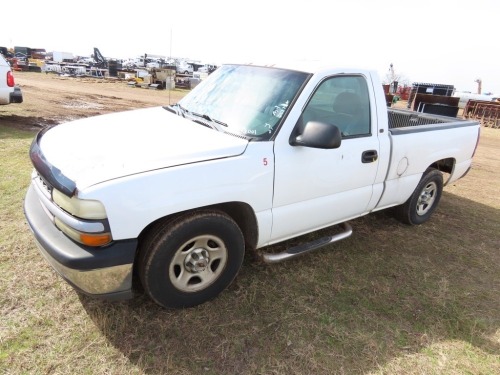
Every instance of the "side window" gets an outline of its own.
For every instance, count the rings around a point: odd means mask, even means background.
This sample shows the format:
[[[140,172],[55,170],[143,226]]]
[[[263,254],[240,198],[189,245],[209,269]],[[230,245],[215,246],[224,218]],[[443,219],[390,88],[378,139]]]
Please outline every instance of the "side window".
[[[370,135],[370,106],[368,90],[365,78],[362,76],[338,76],[327,79],[320,84],[311,98],[302,115],[302,119],[304,124],[309,121],[319,121],[338,126],[344,138]]]

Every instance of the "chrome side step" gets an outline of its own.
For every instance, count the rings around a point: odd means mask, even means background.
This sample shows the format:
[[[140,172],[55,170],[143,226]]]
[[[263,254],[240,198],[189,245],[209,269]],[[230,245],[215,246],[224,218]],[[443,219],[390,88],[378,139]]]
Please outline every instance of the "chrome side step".
[[[347,223],[343,223],[339,225],[342,226],[344,230],[340,233],[330,236],[323,237],[311,242],[306,243],[295,246],[284,251],[280,253],[266,253],[262,254],[262,258],[264,262],[269,264],[276,263],[293,258],[298,256],[312,251],[327,245],[347,238],[352,235],[352,227]]]

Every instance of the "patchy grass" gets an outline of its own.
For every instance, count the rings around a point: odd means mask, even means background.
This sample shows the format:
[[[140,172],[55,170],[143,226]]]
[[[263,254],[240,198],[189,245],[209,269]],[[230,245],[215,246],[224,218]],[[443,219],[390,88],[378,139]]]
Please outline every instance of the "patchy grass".
[[[80,296],[54,273],[38,252],[24,220],[22,205],[31,170],[27,152],[35,133],[13,129],[0,125],[0,276],[0,373],[13,374],[161,374],[474,374],[500,374],[500,210],[499,187],[500,132],[485,128],[473,169],[468,176],[453,186],[446,187],[440,206],[431,221],[421,226],[411,227],[400,224],[387,213],[380,212],[352,221],[354,233],[351,238],[297,259],[271,266],[260,264],[248,256],[237,280],[215,300],[195,308],[176,311],[161,309],[143,296],[125,302],[109,303]]]

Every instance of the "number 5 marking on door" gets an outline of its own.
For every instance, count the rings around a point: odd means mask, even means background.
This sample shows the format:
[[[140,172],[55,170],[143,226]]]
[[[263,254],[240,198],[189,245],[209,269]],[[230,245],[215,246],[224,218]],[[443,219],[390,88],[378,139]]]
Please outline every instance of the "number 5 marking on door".
[[[268,165],[268,161],[267,158],[263,158],[263,165],[266,166]]]

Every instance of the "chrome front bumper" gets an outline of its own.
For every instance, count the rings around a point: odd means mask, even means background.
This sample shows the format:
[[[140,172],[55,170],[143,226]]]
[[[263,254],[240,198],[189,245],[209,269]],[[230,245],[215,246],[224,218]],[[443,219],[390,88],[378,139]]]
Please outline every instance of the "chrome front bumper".
[[[32,184],[28,190],[24,204],[24,210],[27,221],[33,233],[40,251],[51,266],[69,283],[76,289],[88,295],[110,299],[121,299],[133,297],[132,282],[133,265],[137,243],[135,239],[130,240],[118,241],[104,248],[91,248],[75,243],[58,230],[42,206]]]

